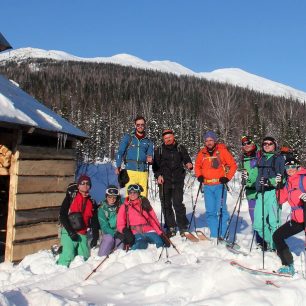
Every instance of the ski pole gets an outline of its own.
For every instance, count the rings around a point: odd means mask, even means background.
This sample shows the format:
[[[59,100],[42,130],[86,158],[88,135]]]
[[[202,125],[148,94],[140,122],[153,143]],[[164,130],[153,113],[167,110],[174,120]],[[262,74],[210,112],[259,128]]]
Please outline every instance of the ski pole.
[[[230,226],[231,223],[235,212],[237,208],[238,204],[240,200],[240,198],[242,198],[244,190],[245,190],[245,186],[244,184],[240,190],[239,195],[238,197],[235,205],[231,216],[225,233],[225,240],[227,240],[229,236],[229,232]]]
[[[110,253],[99,263],[85,279],[86,280],[88,280],[92,274],[94,274],[98,269],[109,257],[123,242],[121,240],[120,243],[116,246],[114,246],[114,247]],[[114,242],[115,244],[115,241]]]
[[[235,227],[233,240],[232,245],[234,245],[236,240],[237,229],[238,225],[240,212],[242,201],[242,194],[241,194],[238,207],[237,214],[237,218]],[[243,191],[245,187],[245,186],[244,184],[242,190]]]
[[[149,219],[144,216],[143,213],[133,206],[130,207],[135,210],[137,212],[150,224],[150,220],[151,220],[153,220],[153,221],[159,228],[162,232],[163,233],[163,237],[168,241],[166,242],[169,242],[177,252],[179,255],[180,253],[175,245],[167,236],[164,232],[160,225],[161,224],[158,224],[155,220],[151,218],[149,221]]]
[[[250,253],[252,250],[252,248],[255,236],[256,233],[254,229],[253,234],[253,235],[250,248]]]
[[[188,230],[189,232],[190,228],[190,227],[192,223],[193,218],[194,218],[196,206],[197,204],[198,198],[202,185],[202,183],[200,183],[199,186],[197,193],[196,199],[194,204],[193,206],[193,210],[189,225]]]
[[[218,246],[219,240],[221,238],[220,235],[222,231],[222,225],[223,209],[223,204],[225,188],[225,184],[222,184],[221,202],[220,206],[219,215],[218,234],[217,243]]]
[[[265,249],[264,251],[265,247],[264,248],[265,240],[265,236],[264,227],[265,229],[264,220],[264,197],[265,187],[263,183],[261,188],[262,190],[262,229],[263,241],[262,254],[263,270],[264,268],[264,263]],[[264,177],[262,178],[263,182],[265,181]]]

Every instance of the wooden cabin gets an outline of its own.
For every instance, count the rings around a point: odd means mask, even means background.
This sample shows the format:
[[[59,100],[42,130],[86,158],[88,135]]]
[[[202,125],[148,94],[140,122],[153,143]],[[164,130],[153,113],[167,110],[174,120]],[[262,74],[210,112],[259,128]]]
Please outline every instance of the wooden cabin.
[[[64,198],[67,185],[74,181],[76,162],[75,145],[77,140],[86,138],[86,134],[24,92],[19,87],[0,75],[0,255],[6,261],[16,262],[21,260],[27,255],[42,249],[50,249],[51,245],[58,244],[58,222],[59,208]]]

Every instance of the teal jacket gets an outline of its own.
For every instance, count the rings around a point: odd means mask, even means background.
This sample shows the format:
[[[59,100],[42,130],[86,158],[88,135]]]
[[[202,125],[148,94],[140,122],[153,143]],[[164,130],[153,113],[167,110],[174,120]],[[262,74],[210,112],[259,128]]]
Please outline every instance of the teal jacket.
[[[251,156],[247,156],[246,154],[243,155],[241,163],[241,170],[244,169],[246,170],[248,174],[248,178],[246,182],[246,194],[247,200],[255,199],[257,191],[256,190],[256,181],[258,174],[257,159],[257,155],[255,151]]]
[[[121,204],[115,204],[112,206],[107,204],[106,200],[104,200],[101,204],[98,210],[98,218],[101,230],[103,234],[111,234],[113,237],[116,231],[117,214],[118,206]]]

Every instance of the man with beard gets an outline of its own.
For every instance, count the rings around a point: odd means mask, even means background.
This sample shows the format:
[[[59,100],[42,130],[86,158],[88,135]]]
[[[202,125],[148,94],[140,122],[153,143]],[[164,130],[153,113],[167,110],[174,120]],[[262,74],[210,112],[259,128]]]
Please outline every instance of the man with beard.
[[[163,144],[155,149],[154,155],[153,170],[159,186],[159,190],[163,213],[165,218],[165,223],[167,227],[167,234],[170,238],[176,234],[176,227],[177,225],[181,235],[184,235],[188,228],[188,220],[186,216],[186,209],[183,203],[183,193],[184,181],[186,172],[185,168],[189,170],[193,169],[192,161],[185,147],[175,140],[174,133],[171,129],[167,129],[162,132]],[[174,217],[173,207],[176,215]]]
[[[210,230],[210,236],[214,241],[218,238],[224,238],[229,217],[226,204],[226,199],[227,191],[225,186],[234,175],[237,169],[236,163],[233,157],[224,144],[218,143],[216,134],[212,131],[209,131],[204,134],[204,141],[205,147],[198,152],[195,164],[195,172],[199,182],[204,185],[203,189],[205,202],[207,223]]]
[[[134,130],[129,134],[125,134],[120,143],[118,151],[116,155],[116,173],[118,176],[121,170],[121,165],[123,161],[125,164],[125,168],[127,172],[129,179],[129,185],[137,184],[141,186],[143,190],[140,195],[147,197],[148,166],[152,163],[153,159],[153,144],[151,140],[146,136],[145,129],[146,122],[145,118],[141,116],[137,116],[134,121]]]

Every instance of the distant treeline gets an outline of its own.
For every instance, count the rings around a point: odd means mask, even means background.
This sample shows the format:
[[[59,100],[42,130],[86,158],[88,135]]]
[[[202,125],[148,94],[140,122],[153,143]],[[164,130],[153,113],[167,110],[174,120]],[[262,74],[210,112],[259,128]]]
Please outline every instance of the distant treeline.
[[[161,132],[163,128],[173,128],[178,141],[184,144],[192,155],[196,154],[203,142],[202,135],[208,129],[214,129],[229,147],[238,159],[240,154],[240,139],[243,134],[254,135],[259,142],[266,135],[274,136],[279,144],[295,148],[302,159],[306,159],[306,132],[305,127],[306,109],[305,104],[292,100],[259,93],[254,91],[216,82],[210,82],[199,78],[176,75],[110,64],[41,60],[33,59],[21,63],[9,62],[0,67],[0,72],[20,84],[21,88],[86,132],[91,137],[78,147],[79,158],[88,161],[100,161],[106,158],[113,158],[123,133],[131,130],[134,116],[139,115],[146,116],[148,123],[147,132],[157,145],[161,142]]]

